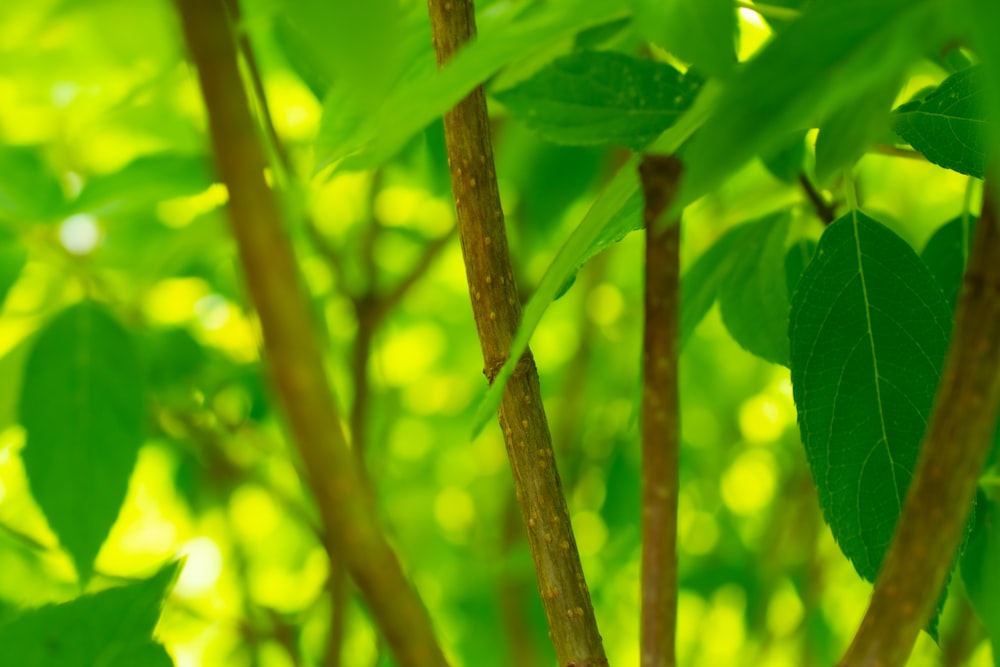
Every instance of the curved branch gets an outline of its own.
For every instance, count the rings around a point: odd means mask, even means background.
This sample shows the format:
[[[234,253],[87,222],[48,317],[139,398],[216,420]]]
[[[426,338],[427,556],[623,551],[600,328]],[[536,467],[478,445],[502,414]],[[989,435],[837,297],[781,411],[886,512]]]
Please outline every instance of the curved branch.
[[[443,667],[447,664],[433,633],[431,622],[378,524],[376,512],[359,466],[347,445],[343,427],[324,368],[324,360],[312,313],[275,195],[265,181],[265,155],[240,78],[223,0],[177,0],[184,35],[201,83],[218,170],[229,191],[231,227],[238,246],[248,291],[259,315],[271,379],[302,461],[326,530],[328,550],[342,559],[370,606],[378,624],[402,666]]]

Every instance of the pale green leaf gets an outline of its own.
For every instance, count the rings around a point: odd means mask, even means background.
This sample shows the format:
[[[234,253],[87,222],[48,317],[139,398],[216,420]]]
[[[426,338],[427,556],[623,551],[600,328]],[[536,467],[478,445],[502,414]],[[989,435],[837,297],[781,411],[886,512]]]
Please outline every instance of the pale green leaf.
[[[780,212],[746,224],[746,228],[736,252],[732,268],[722,285],[719,294],[720,312],[724,323],[735,340],[746,350],[770,362],[787,366],[789,353],[788,332],[789,303],[786,285],[785,256],[785,242],[791,223],[789,212]]]
[[[173,661],[162,646],[154,641],[152,636],[166,595],[177,576],[178,566],[172,563],[150,579],[84,596],[65,603],[24,610],[0,625],[0,664],[23,667],[171,667]]]
[[[92,564],[117,517],[143,440],[145,419],[142,378],[132,340],[126,330],[100,305],[82,301],[62,311],[41,331],[27,359],[19,403],[20,419],[27,436],[22,456],[33,495],[64,548],[72,555],[82,581],[88,580]]]
[[[552,142],[577,145],[615,144],[640,150],[673,124],[690,105],[700,87],[701,79],[695,75],[683,75],[670,65],[631,57],[615,52],[580,52],[559,58],[526,81],[494,94],[517,118]]]
[[[876,88],[867,94],[851,101],[831,114],[821,123],[816,141],[815,178],[818,185],[827,185],[840,171],[853,165],[879,137],[888,132],[890,110],[899,88],[899,80],[891,79],[884,85]]]
[[[0,146],[0,217],[19,223],[51,221],[62,211],[65,201],[61,186],[57,178],[52,172],[40,150],[33,147]]]
[[[961,173],[982,178],[985,172],[986,148],[984,105],[985,90],[982,67],[974,67],[948,77],[936,90],[921,98],[904,104],[894,111],[892,123],[896,133],[933,163]]]
[[[140,157],[116,172],[91,178],[71,206],[72,211],[101,215],[126,214],[151,208],[162,201],[177,197],[193,195],[203,192],[215,182],[214,171],[206,156],[164,153]]]
[[[828,227],[792,298],[790,322],[791,377],[801,433],[823,513],[839,546],[864,579],[874,580],[891,539],[913,471],[931,408],[951,329],[951,313],[936,280],[910,247],[887,228],[854,210]]]
[[[9,291],[17,281],[27,260],[27,250],[17,235],[0,226],[0,312]]]

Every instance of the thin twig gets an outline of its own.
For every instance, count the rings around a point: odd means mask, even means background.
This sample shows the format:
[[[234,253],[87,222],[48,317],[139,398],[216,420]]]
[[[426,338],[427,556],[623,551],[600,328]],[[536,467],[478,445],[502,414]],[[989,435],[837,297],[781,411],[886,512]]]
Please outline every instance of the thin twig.
[[[914,150],[902,148],[886,144],[877,144],[871,148],[871,152],[878,154],[889,156],[915,160],[925,162],[929,161],[924,155]]]
[[[536,370],[530,350],[524,353],[506,387],[498,413],[543,603],[558,663],[564,666],[595,667],[607,664],[559,477]],[[486,377],[491,383],[508,357],[511,343],[521,318],[521,304],[510,255],[497,183],[484,91],[480,85],[444,116],[445,136],[460,238],[475,320],[484,358]],[[427,0],[438,66],[443,66],[476,34],[473,0]]]
[[[836,207],[828,202],[816,188],[804,173],[800,173],[798,179],[800,185],[812,204],[817,216],[826,225],[831,224],[836,218]]]
[[[431,621],[382,532],[361,471],[347,444],[334,396],[324,370],[324,359],[311,309],[290,242],[283,225],[277,199],[265,180],[266,159],[249,109],[229,35],[230,30],[221,0],[177,0],[184,36],[197,69],[206,106],[218,171],[229,192],[231,226],[238,245],[248,292],[258,312],[271,379],[304,466],[305,475],[320,510],[328,540],[327,551],[340,555],[369,605],[378,625],[403,666],[442,667],[447,664],[433,631]]]
[[[1000,229],[992,189],[985,188],[983,208],[978,222],[956,314],[950,346],[918,462],[890,547],[876,581],[870,605],[853,641],[840,663],[841,667],[892,667],[905,664],[920,631],[931,617],[952,566],[972,506],[979,478],[990,450],[1000,402]]]
[[[794,20],[799,18],[803,13],[795,9],[761,3],[749,2],[742,0],[737,0],[736,5],[738,8],[751,10],[764,18],[783,20]]]
[[[642,541],[641,666],[646,667],[673,667],[676,663],[675,645],[677,606],[677,535],[679,443],[678,337],[680,294],[680,222],[669,225],[656,224],[676,194],[682,170],[681,160],[673,156],[645,155],[639,168],[645,202],[644,219],[646,230],[645,274],[645,313],[643,341],[642,462]]]

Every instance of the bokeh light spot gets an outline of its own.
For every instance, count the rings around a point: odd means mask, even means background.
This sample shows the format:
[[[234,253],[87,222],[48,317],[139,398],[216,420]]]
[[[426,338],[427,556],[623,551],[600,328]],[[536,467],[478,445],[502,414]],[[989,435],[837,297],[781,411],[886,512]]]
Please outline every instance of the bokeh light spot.
[[[72,254],[81,256],[89,254],[96,248],[100,241],[101,231],[96,218],[89,214],[77,214],[69,217],[61,223],[58,233],[60,242],[66,250]]]

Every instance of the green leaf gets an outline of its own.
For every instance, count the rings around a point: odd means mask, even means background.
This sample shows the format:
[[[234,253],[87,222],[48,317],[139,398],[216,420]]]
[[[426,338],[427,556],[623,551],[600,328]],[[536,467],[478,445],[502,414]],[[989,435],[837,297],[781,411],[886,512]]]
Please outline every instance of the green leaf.
[[[899,87],[899,81],[894,79],[865,95],[851,101],[834,112],[824,120],[820,127],[816,142],[815,177],[819,185],[827,185],[838,172],[853,165],[880,136],[888,132],[889,113]]]
[[[19,236],[0,226],[0,312],[10,290],[17,281],[27,261],[27,250],[21,242]]]
[[[0,626],[0,664],[29,667],[171,667],[173,662],[163,647],[151,638],[167,592],[177,576],[178,566],[175,562],[147,580],[81,597],[62,604],[45,606],[24,611]]]
[[[687,155],[685,184],[674,208],[679,208],[713,189],[754,155],[765,153],[777,146],[793,130],[806,130],[831,111],[882,87],[901,76],[914,61],[940,43],[950,24],[947,10],[938,0],[828,0],[814,4],[809,11],[778,34],[728,82],[714,111],[690,143]]]
[[[39,149],[27,147],[0,146],[0,218],[6,217],[16,222],[50,221],[57,216],[64,206],[64,196],[59,181],[49,168]]]
[[[803,272],[814,256],[818,244],[810,238],[801,238],[788,249],[785,259],[786,285],[789,296],[795,293]]]
[[[895,110],[892,119],[893,129],[916,150],[932,162],[946,168],[980,178],[984,177],[986,154],[983,71],[981,67],[974,67],[948,77],[936,90],[920,99],[906,103]]]
[[[528,80],[495,95],[516,117],[551,142],[577,145],[615,144],[641,150],[673,123],[690,105],[700,86],[700,78],[690,75],[685,76],[669,65],[630,57],[616,52],[581,52],[559,58]]]
[[[990,156],[986,163],[996,168],[997,160],[1000,155],[1000,118],[1000,86],[995,85],[1000,77],[1000,43],[997,39],[997,35],[1000,30],[1000,5],[992,0],[964,0],[955,7],[958,16],[965,17],[968,23],[966,32],[971,38],[971,45],[981,61],[983,70],[981,81],[988,82],[984,87],[982,100],[984,112],[987,146],[987,152]],[[1000,183],[994,176],[988,180],[996,195],[1000,193]]]
[[[806,151],[806,131],[799,131],[777,144],[776,148],[761,155],[761,160],[770,173],[783,182],[790,184],[797,183],[799,178],[803,171],[803,167]]]
[[[828,227],[793,296],[790,319],[791,377],[803,443],[825,517],[838,544],[863,578],[874,580],[891,539],[913,471],[932,404],[950,333],[951,315],[943,295],[926,266],[903,240],[861,212],[852,211]]]
[[[632,0],[635,8],[635,22],[638,30],[648,39],[669,51],[678,58],[714,76],[726,76],[736,64],[735,39],[737,31],[735,6],[732,0]]]
[[[1000,508],[995,501],[988,500],[984,494],[979,493],[977,499],[974,525],[963,555],[961,559],[961,575],[972,606],[989,635],[993,650],[995,663],[1000,657]]]
[[[204,191],[215,182],[213,169],[206,157],[168,153],[139,157],[117,172],[90,179],[72,205],[73,212],[86,212],[100,215],[125,214],[148,209],[167,199],[198,194]]]
[[[943,291],[951,312],[955,309],[972,240],[976,219],[967,213],[958,217],[942,226],[931,236],[920,255]]]
[[[402,78],[377,108],[365,109],[365,113],[344,113],[340,101],[342,96],[332,95],[325,100],[323,118],[316,146],[317,170],[341,161],[344,168],[362,169],[377,166],[400,150],[410,138],[461,101],[468,93],[514,59],[524,58],[588,28],[602,25],[628,16],[624,0],[594,3],[589,0],[572,0],[568,2],[547,5],[541,10],[503,19],[492,25],[483,20],[478,38],[464,48],[441,71],[430,68],[414,76]]]
[[[19,405],[20,420],[26,432],[26,444],[22,456],[33,494],[61,543],[74,559],[81,581],[88,580],[93,562],[118,515],[144,435],[144,406],[142,377],[131,337],[102,306],[91,302],[81,302],[69,307],[54,318],[39,335],[27,359]]]
[[[737,248],[732,267],[719,292],[720,312],[724,323],[735,340],[746,350],[768,361],[787,366],[789,353],[788,332],[789,307],[785,267],[785,242],[791,223],[791,215],[786,211],[770,215],[745,225],[745,231]]]

